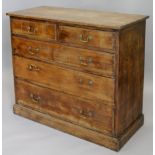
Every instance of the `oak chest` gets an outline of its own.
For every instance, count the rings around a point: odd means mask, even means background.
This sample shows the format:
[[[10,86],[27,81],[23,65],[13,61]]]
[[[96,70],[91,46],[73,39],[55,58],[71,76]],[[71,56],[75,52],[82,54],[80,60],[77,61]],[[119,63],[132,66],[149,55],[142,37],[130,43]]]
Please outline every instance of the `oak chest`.
[[[48,7],[44,6],[25,10],[7,13],[10,17],[11,30],[12,50],[16,102],[14,105],[14,113],[79,137],[118,151],[143,123],[142,105],[143,93],[144,63],[145,27],[145,21],[148,16],[105,12],[101,12],[85,10]]]

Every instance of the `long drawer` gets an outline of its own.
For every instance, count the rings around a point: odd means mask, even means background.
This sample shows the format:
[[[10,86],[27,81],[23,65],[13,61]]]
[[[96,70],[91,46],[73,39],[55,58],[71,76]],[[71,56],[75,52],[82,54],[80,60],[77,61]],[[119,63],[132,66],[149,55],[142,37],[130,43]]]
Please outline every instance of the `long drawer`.
[[[55,24],[48,22],[44,22],[36,20],[32,20],[22,19],[13,18],[12,20],[11,18],[11,25],[12,33],[15,34],[23,35],[31,38],[35,38],[43,40],[56,40],[56,24]]]
[[[115,74],[115,58],[114,54],[107,53],[103,52],[97,52],[95,51],[78,48],[70,47],[58,44],[52,43],[43,42],[34,40],[24,39],[26,38],[17,37],[13,36],[15,37],[12,37],[12,42],[13,50],[14,54],[17,54],[25,57],[39,59],[50,61],[54,61],[63,64],[70,66],[75,67],[84,71],[100,74],[100,75],[111,76],[113,77]]]
[[[76,71],[65,68],[60,67],[52,64],[49,64],[37,61],[24,58],[16,56],[14,56],[14,70],[15,76],[22,78],[39,83],[40,83],[50,88],[68,93],[77,96],[93,100],[101,100],[109,102],[109,104],[113,104],[114,100],[114,86],[115,80],[110,78],[107,78],[90,74]]]
[[[42,112],[71,122],[97,131],[111,134],[112,130],[112,112],[113,112],[111,108],[105,105],[97,103],[85,101],[75,97],[62,93],[45,88],[20,80],[15,80],[16,86],[16,94],[17,104],[20,104],[34,109]]]

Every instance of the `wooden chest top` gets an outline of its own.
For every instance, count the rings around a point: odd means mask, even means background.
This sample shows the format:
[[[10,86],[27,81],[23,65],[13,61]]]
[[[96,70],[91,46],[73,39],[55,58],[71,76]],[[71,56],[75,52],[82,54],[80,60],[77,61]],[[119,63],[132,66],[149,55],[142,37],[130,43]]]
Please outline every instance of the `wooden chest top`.
[[[127,26],[128,25],[138,22],[147,18],[149,16],[130,14],[119,13],[113,12],[108,12],[89,10],[76,9],[66,8],[54,7],[42,6],[40,7],[39,7],[28,9],[8,13],[8,15],[13,16],[27,18],[38,19],[43,20],[45,19],[51,21],[55,21],[63,23],[83,25],[89,26],[93,26],[101,28],[116,29],[121,29]]]

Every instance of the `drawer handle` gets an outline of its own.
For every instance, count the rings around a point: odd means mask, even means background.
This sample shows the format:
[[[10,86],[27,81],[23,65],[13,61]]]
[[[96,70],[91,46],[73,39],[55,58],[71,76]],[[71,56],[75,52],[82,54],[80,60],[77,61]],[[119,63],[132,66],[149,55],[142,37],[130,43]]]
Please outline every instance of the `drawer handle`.
[[[93,81],[91,80],[88,81],[89,86],[92,86],[93,85]]]
[[[32,26],[27,26],[26,28],[27,32],[34,33],[38,30],[34,27]]]
[[[28,70],[33,71],[39,71],[40,69],[40,68],[33,64],[29,64],[27,68]]]
[[[37,54],[40,50],[39,48],[34,48],[34,49],[30,46],[29,45],[28,50],[29,54],[33,55]]]
[[[81,78],[80,77],[79,83],[82,84],[83,83],[83,79]]]
[[[92,86],[93,85],[93,81],[91,80],[89,80],[88,83],[89,86]],[[81,84],[83,84],[83,79],[81,77],[79,80],[80,85]]]
[[[85,40],[82,34],[80,36],[80,41],[84,43],[86,43],[90,41],[88,40],[92,40],[93,37],[89,35],[86,37],[86,38]]]
[[[87,61],[88,63],[92,63],[93,62],[93,58],[91,57],[89,57]]]
[[[90,57],[86,60],[82,57],[80,56],[79,58],[81,66],[82,65],[87,66],[87,65],[92,63],[93,62],[93,58],[91,57]]]
[[[84,61],[84,58],[80,56],[79,58],[80,60],[80,64],[85,66],[89,65]]]
[[[35,95],[31,93],[30,96],[31,100],[35,103],[39,103],[41,98],[39,97],[41,96]]]
[[[92,111],[88,111],[88,112],[81,109],[79,112],[80,114],[86,117],[93,117],[94,113]]]

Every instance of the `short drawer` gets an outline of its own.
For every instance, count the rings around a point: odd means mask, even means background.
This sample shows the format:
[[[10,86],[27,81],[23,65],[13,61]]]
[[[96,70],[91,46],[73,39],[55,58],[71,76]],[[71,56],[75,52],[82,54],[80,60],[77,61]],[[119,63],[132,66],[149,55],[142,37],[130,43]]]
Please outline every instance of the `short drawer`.
[[[107,53],[103,52],[98,52],[90,50],[83,49],[65,46],[63,45],[38,41],[12,36],[12,41],[13,53],[22,56],[27,57],[44,60],[53,61],[70,66],[75,67],[76,67],[81,70],[99,74],[100,75],[110,76],[114,76],[115,74],[115,58],[114,54]]]
[[[70,66],[77,67],[85,71],[91,72],[92,73],[96,73],[100,75],[103,75],[113,77],[115,74],[115,55],[113,54],[102,52],[98,52],[90,50],[78,48],[71,47],[65,46],[59,46],[53,50],[53,60],[57,62],[66,64]]]
[[[59,29],[59,39],[61,42],[72,43],[70,44],[80,45],[84,47],[92,47],[102,49],[111,50],[111,51],[115,50],[115,43],[116,41],[115,32],[104,31],[94,30],[87,29],[74,27],[66,26],[60,26]]]
[[[46,40],[56,40],[56,25],[48,22],[43,22],[34,20],[18,19],[15,18],[11,19],[11,25],[12,33],[16,34],[23,35],[34,38]]]
[[[77,71],[65,68],[60,67],[52,64],[49,64],[33,60],[31,60],[16,56],[14,56],[14,66],[15,76],[32,81],[45,85],[45,86],[50,88],[68,93],[73,95],[78,96],[89,99],[95,100],[102,100],[110,102],[109,104],[113,104],[114,98],[114,86],[115,80],[110,78],[107,78],[90,74]]]
[[[46,42],[39,41],[27,39],[20,37],[12,36],[12,42],[13,54],[15,54],[26,57],[38,59],[47,60],[51,61],[53,58],[53,53],[54,45]]]
[[[55,116],[62,119],[82,126],[88,128],[105,133],[107,133],[111,134],[112,132],[112,108],[107,106],[106,105],[93,102],[89,102],[66,94],[51,90],[52,89],[45,88],[20,80],[16,80],[15,83],[17,104],[21,104],[23,105],[34,109],[50,115]]]

